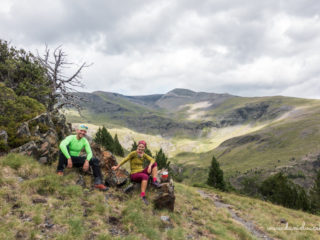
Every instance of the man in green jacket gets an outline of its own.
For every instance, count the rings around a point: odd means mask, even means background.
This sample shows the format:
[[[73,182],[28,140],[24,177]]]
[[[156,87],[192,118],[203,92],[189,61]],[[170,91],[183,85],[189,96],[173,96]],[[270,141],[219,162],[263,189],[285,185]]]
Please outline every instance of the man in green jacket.
[[[93,157],[90,145],[87,139],[84,137],[87,133],[88,127],[84,125],[80,125],[76,131],[76,135],[71,135],[65,138],[59,145],[60,149],[59,163],[58,164],[57,171],[58,175],[63,176],[63,171],[66,166],[69,168],[76,167],[82,167],[84,171],[88,170],[90,165],[92,167],[94,178],[94,187],[99,190],[106,191],[107,187],[102,184],[102,176],[100,168],[99,160]],[[80,152],[84,147],[87,154],[87,157],[80,157]]]

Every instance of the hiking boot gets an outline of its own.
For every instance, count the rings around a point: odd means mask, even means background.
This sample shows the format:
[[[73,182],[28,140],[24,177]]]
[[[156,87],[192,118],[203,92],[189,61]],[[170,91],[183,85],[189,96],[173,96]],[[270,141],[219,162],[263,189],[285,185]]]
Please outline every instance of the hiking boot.
[[[95,183],[94,188],[102,191],[107,191],[108,189],[105,185],[101,184],[96,184]]]
[[[151,183],[153,186],[157,188],[161,188],[161,184],[157,181],[155,181]]]
[[[145,196],[141,197],[142,201],[146,204],[144,205],[148,205],[149,204]]]
[[[64,173],[62,171],[58,171],[57,174],[57,175],[62,176],[64,176]]]

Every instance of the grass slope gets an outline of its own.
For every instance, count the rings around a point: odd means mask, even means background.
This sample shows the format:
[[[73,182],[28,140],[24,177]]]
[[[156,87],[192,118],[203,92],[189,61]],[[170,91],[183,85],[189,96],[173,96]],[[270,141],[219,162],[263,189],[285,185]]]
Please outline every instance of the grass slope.
[[[176,163],[186,166],[185,176],[195,175],[189,181],[205,181],[207,174],[207,168],[210,166],[212,155],[215,155],[219,162],[227,177],[234,177],[250,171],[257,171],[262,170],[264,171],[275,172],[284,167],[289,168],[303,162],[311,160],[311,156],[315,157],[320,154],[320,148],[318,142],[320,135],[320,105],[318,103],[309,106],[301,107],[295,109],[283,116],[267,124],[262,128],[256,131],[234,138],[229,139],[216,148],[207,152],[196,154],[186,152],[178,155],[172,160]]]
[[[180,184],[176,184],[176,203],[174,212],[154,210],[152,205],[146,206],[142,204],[137,193],[132,195],[124,195],[120,190],[110,189],[106,194],[92,189],[90,176],[83,176],[86,187],[82,187],[77,184],[81,175],[75,170],[69,170],[64,177],[60,177],[55,174],[55,166],[44,166],[39,164],[31,158],[11,154],[0,159],[1,170],[0,175],[0,221],[0,239],[129,239],[251,239],[256,239],[243,226],[234,221],[226,209],[217,208],[212,200],[201,197],[195,188]],[[256,225],[270,236],[283,239],[318,239],[319,235],[317,231],[281,231],[267,230],[271,226],[281,226],[280,219],[284,217],[290,226],[300,226],[304,221],[308,227],[318,226],[320,217],[287,209],[257,200],[210,190],[205,190],[214,194],[219,194],[225,202],[232,204],[239,215],[256,223]],[[161,220],[161,216],[170,216],[170,221],[166,223]],[[153,196],[149,191],[146,196],[151,200]]]

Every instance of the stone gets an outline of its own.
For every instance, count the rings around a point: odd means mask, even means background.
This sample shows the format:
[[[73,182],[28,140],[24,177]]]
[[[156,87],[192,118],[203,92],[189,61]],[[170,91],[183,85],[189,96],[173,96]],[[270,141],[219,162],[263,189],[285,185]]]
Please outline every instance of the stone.
[[[25,123],[22,123],[19,127],[17,131],[17,137],[30,137],[31,135],[29,128],[29,126],[27,122],[23,122]]]
[[[285,224],[287,223],[287,220],[283,218],[281,218],[280,221],[280,223]]]
[[[32,202],[35,204],[43,203],[47,203],[47,200],[43,198],[36,198],[32,199]]]
[[[173,181],[171,179],[169,183],[163,183],[161,184],[161,188],[157,191],[157,195],[154,200],[154,205],[156,209],[167,209],[171,211],[174,211],[175,198]]]
[[[50,128],[54,128],[54,124],[52,120],[50,115],[46,113],[42,113],[44,114],[41,114],[28,121],[29,126],[36,126],[40,124],[42,124]]]
[[[10,152],[15,153],[19,153],[30,156],[38,156],[38,151],[37,146],[34,141],[31,141],[17,148],[11,150]]]
[[[114,187],[115,186],[119,187],[125,185],[128,179],[129,175],[129,174],[126,170],[120,169],[119,169],[115,171],[111,170],[107,172],[106,171],[105,181],[106,185]]]
[[[166,222],[170,222],[170,217],[168,216],[162,216],[160,217],[161,221]]]
[[[49,145],[49,143],[47,142],[43,142],[45,143],[42,143],[40,147],[40,151],[44,152],[48,149]]]
[[[116,159],[114,155],[109,151],[104,151],[104,150],[100,145],[93,142],[91,145],[91,148],[94,156],[98,158],[100,160],[100,164],[103,174],[104,172],[105,178],[105,184],[113,187],[118,186],[116,187],[122,186],[127,182],[129,175],[129,173],[125,170],[124,169],[112,170],[112,167],[117,165],[118,164]]]
[[[46,157],[40,157],[39,160],[39,162],[43,164],[47,164],[48,162],[48,158]]]
[[[3,141],[4,144],[7,145],[8,137],[7,132],[4,130],[0,130],[0,141]]]

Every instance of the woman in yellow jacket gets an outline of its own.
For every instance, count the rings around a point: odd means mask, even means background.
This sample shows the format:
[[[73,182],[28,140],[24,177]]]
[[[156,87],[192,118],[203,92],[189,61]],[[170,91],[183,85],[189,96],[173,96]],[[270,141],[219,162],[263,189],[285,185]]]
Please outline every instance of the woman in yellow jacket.
[[[143,200],[145,204],[148,204],[147,199],[146,201],[145,193],[147,186],[148,180],[150,175],[152,175],[152,184],[156,187],[160,187],[160,185],[158,181],[157,180],[157,164],[153,158],[148,155],[144,152],[146,147],[146,142],[142,140],[138,142],[137,150],[133,151],[116,166],[112,166],[112,170],[116,170],[122,165],[128,161],[130,161],[131,174],[130,175],[131,181],[136,182],[141,182],[141,192],[140,196],[142,200]],[[151,162],[150,163],[144,170],[143,166],[143,163],[145,159]]]

